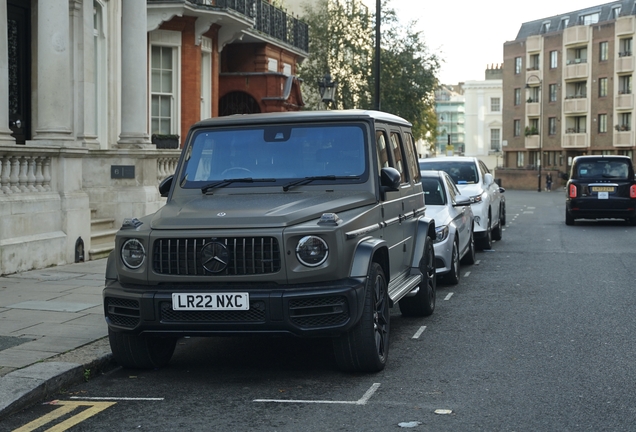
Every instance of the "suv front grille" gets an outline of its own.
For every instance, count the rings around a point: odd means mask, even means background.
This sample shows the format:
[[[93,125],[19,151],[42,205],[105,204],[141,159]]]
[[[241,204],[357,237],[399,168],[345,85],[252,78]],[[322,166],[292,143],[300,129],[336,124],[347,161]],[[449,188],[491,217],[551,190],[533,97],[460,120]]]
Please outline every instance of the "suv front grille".
[[[154,242],[153,253],[153,270],[159,274],[192,276],[201,275],[244,275],[277,273],[281,268],[280,250],[277,239],[272,237],[255,237],[231,238],[193,238],[159,239]],[[211,242],[222,243],[227,248],[229,259],[227,267],[221,271],[212,273],[204,268],[201,251],[204,245]]]

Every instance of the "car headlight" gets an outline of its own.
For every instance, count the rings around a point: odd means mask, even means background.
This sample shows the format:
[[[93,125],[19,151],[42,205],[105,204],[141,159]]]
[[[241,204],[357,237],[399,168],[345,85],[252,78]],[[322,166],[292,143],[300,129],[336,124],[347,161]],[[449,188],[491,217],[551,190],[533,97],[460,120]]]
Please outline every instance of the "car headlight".
[[[298,243],[296,249],[296,255],[299,261],[304,265],[310,267],[315,267],[324,263],[328,256],[328,245],[322,238],[315,236],[304,236]]]
[[[442,225],[444,226],[439,226],[435,228],[436,234],[436,238],[434,242],[435,243],[439,243],[443,241],[448,237],[449,233],[449,229],[448,225]]]
[[[137,239],[132,238],[125,241],[121,249],[121,257],[123,262],[128,268],[132,269],[136,269],[140,267],[144,263],[146,254],[145,249],[142,243]]]
[[[480,203],[485,199],[486,195],[485,191],[484,193],[470,197],[471,202],[474,203]]]

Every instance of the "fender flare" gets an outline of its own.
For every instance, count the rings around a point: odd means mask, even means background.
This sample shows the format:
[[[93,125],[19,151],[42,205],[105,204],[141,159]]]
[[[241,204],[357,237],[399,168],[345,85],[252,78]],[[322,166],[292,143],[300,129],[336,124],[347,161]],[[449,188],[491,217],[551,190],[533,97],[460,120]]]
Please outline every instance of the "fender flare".
[[[388,257],[388,247],[386,241],[382,239],[367,237],[359,242],[355,250],[350,271],[350,277],[357,278],[365,278],[367,277],[372,260],[377,251],[385,250]],[[388,278],[389,272],[389,265],[388,260],[383,260],[386,262],[380,262]]]
[[[116,266],[116,262],[115,251],[111,251],[107,259],[106,269],[105,274],[105,278],[107,281],[110,280],[118,280],[118,275]]]

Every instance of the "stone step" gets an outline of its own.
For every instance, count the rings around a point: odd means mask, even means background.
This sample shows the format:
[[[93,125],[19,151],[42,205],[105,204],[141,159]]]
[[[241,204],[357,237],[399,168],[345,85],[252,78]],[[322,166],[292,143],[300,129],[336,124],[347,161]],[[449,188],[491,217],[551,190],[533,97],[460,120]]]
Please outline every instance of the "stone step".
[[[89,260],[94,260],[98,259],[107,258],[111,252],[115,247],[115,243],[113,242],[111,243],[107,243],[91,248],[88,252]]]
[[[105,229],[107,230],[93,231],[91,233],[91,248],[97,247],[101,247],[101,245],[109,243],[113,243],[114,245],[115,239],[115,235],[118,231],[118,229]]]
[[[92,220],[91,218],[91,232],[96,232],[106,230],[114,229],[114,220],[113,218],[109,218],[97,219],[93,218]]]

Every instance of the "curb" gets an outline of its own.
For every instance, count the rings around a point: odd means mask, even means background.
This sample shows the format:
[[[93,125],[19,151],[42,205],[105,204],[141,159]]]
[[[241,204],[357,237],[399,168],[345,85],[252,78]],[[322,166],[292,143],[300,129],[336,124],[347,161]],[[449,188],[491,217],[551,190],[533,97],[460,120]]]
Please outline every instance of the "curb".
[[[57,393],[61,390],[85,381],[85,371],[89,370],[92,377],[112,362],[112,353],[101,355],[85,363],[63,362],[58,361],[42,362],[12,372],[0,378],[0,421],[10,415]]]

